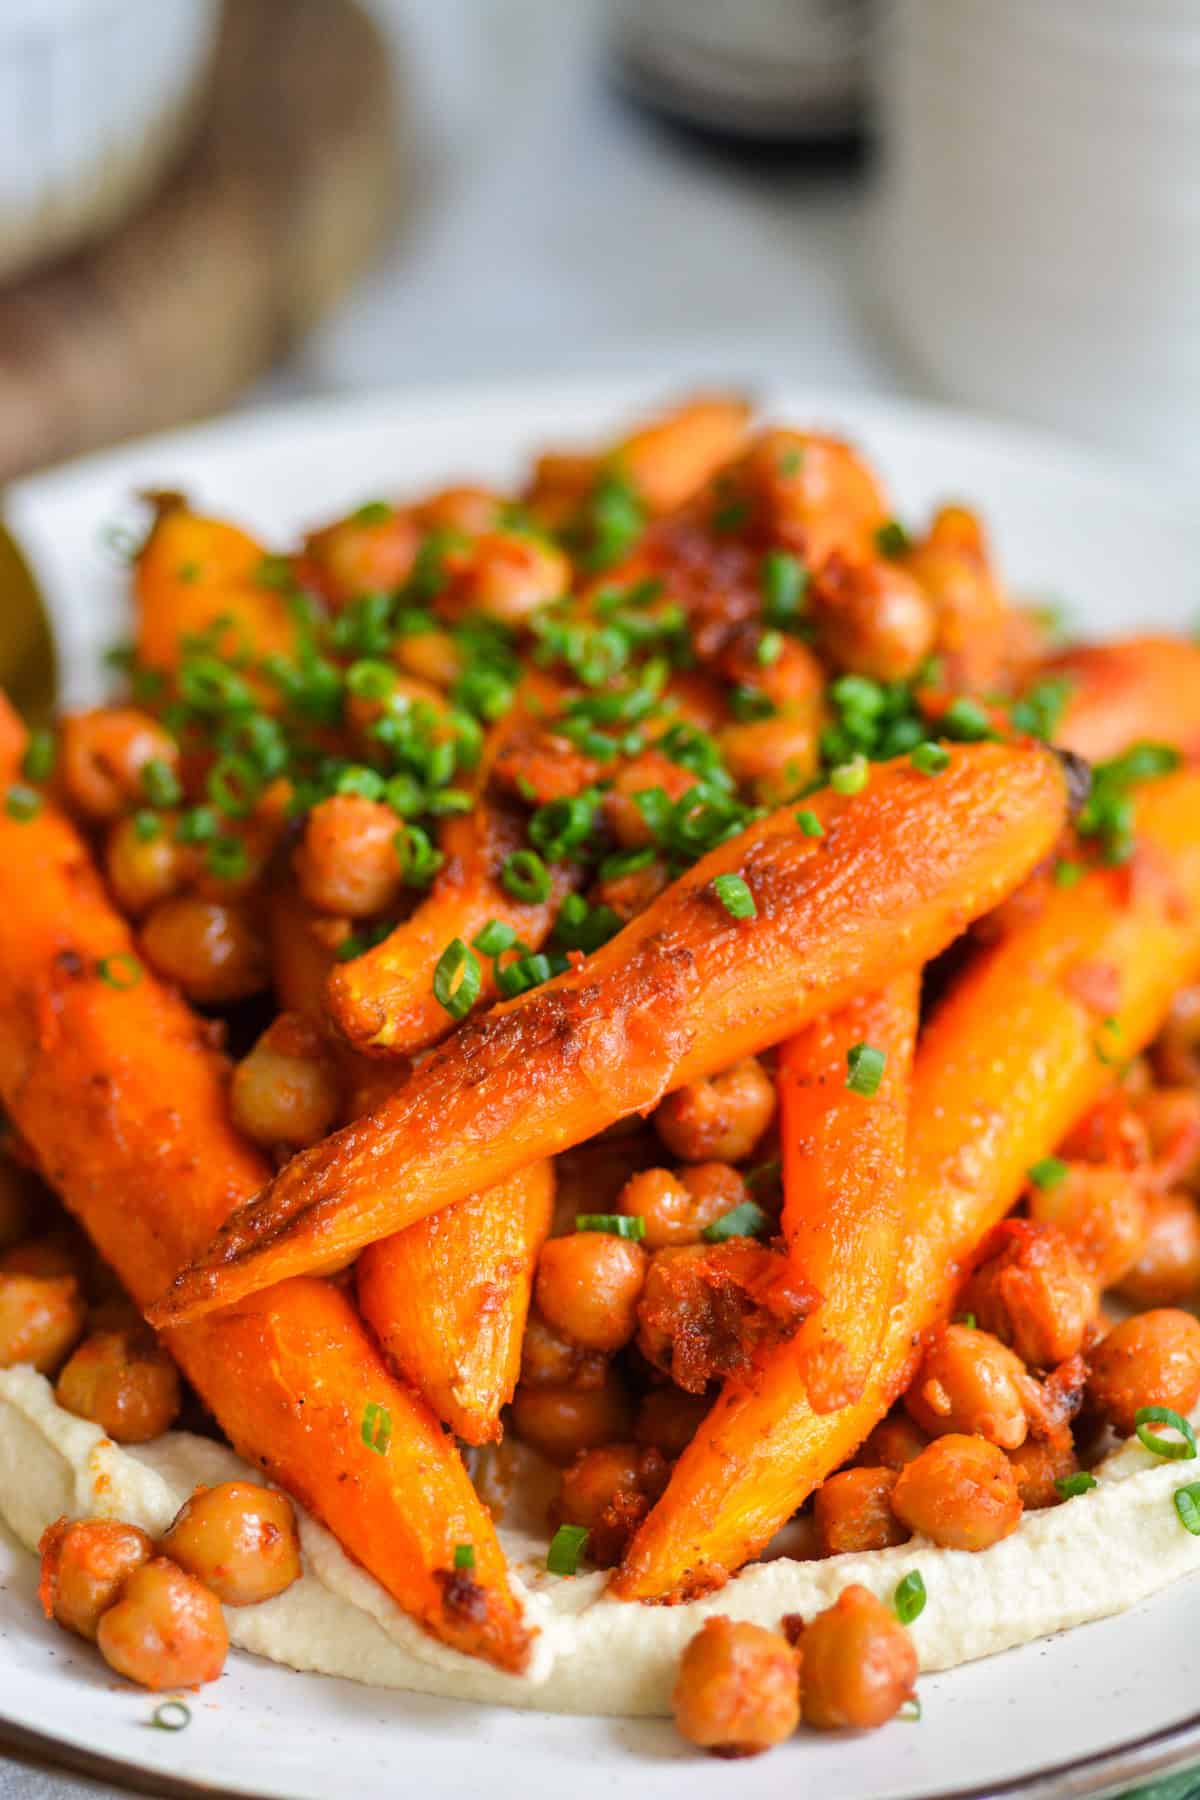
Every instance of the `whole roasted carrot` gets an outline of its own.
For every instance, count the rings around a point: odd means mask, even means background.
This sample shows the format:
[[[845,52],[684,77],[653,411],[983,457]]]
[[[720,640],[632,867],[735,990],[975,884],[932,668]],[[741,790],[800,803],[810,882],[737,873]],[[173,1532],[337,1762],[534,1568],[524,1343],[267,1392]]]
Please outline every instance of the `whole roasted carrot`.
[[[459,1437],[474,1445],[500,1439],[500,1411],[511,1399],[519,1375],[523,1337],[538,1254],[551,1226],[554,1194],[553,1163],[545,1159],[515,1173],[500,1184],[425,1219],[365,1250],[356,1267],[360,1311],[403,1376],[422,1394],[439,1418]]]
[[[263,1186],[268,1168],[229,1124],[226,1065],[207,1045],[201,1022],[139,962],[125,922],[112,909],[84,846],[66,820],[48,808],[26,822],[0,812],[0,1097],[48,1179],[139,1304],[159,1292],[175,1267],[210,1236],[230,1208]],[[411,1615],[442,1640],[512,1670],[525,1665],[530,1636],[507,1582],[503,1553],[456,1451],[432,1411],[393,1375],[344,1294],[322,1281],[286,1283],[247,1305],[166,1336],[167,1344],[238,1450],[305,1503]],[[455,1572],[455,1548],[468,1541],[476,1551],[470,1580]],[[0,755],[20,738],[0,711]]]
[[[1048,662],[1043,675],[1062,678],[1066,686],[1066,705],[1054,735],[1057,742],[1096,762],[1113,757],[1141,738],[1176,744],[1187,756],[1200,756],[1200,646],[1181,638],[1145,636],[1113,643],[1074,646]]]
[[[290,1162],[265,1193],[232,1217],[204,1257],[181,1274],[154,1313],[159,1323],[176,1323],[293,1274],[342,1265],[367,1244],[656,1104],[664,1093],[769,1045],[903,968],[920,966],[1017,885],[1049,851],[1066,818],[1067,788],[1058,760],[1046,750],[986,744],[957,749],[944,775],[930,780],[904,762],[875,766],[863,791],[850,799],[827,790],[810,801],[824,835],[805,836],[788,808],[710,853],[586,963],[456,1033],[375,1112]],[[739,918],[727,911],[714,881],[740,874],[755,905],[755,917]]]
[[[482,798],[471,813],[448,820],[441,835],[445,861],[427,898],[383,941],[363,955],[332,970],[326,992],[328,1012],[349,1042],[361,1050],[401,1055],[439,1040],[455,1022],[433,993],[433,973],[441,954],[456,937],[468,945],[493,918],[510,927],[529,949],[539,949],[550,930],[562,900],[575,881],[566,865],[550,866],[550,891],[542,902],[524,902],[513,897],[504,886],[500,874],[508,856],[525,845],[525,820],[516,812]],[[495,960],[481,956],[481,997],[490,1000],[496,994]]]
[[[1116,1064],[1142,1047],[1159,1027],[1176,992],[1200,973],[1200,775],[1185,772],[1144,790],[1137,809],[1139,858],[1130,869],[1093,872],[1077,888],[1051,891],[1041,912],[1013,931],[968,970],[928,1025],[915,1061],[901,1289],[861,1398],[838,1411],[820,1416],[805,1397],[790,1359],[780,1355],[746,1388],[727,1387],[680,1458],[664,1495],[641,1527],[613,1584],[621,1598],[675,1599],[719,1584],[758,1550],[824,1478],[849,1457],[908,1384],[924,1333],[948,1314],[979,1241],[1016,1201],[1034,1161],[1052,1152],[1072,1125],[1114,1079]],[[1100,966],[1121,995],[1110,1019],[1088,1009],[1081,973]]]
[[[920,997],[920,972],[910,970],[881,988],[815,1021],[783,1046],[777,1066],[784,1190],[783,1233],[793,1262],[824,1298],[786,1351],[816,1413],[828,1413],[860,1397],[887,1319],[900,1251],[911,1077]]]

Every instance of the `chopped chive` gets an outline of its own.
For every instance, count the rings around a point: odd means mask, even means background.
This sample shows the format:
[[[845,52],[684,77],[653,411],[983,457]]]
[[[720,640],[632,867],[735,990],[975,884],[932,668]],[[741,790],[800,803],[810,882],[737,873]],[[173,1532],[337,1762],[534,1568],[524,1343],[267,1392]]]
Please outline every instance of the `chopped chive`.
[[[475,1547],[471,1542],[456,1544],[454,1552],[454,1569],[459,1570],[473,1571],[476,1562]]]
[[[850,1048],[847,1054],[847,1088],[865,1097],[873,1097],[878,1091],[886,1065],[886,1052],[861,1041]]]
[[[96,971],[100,979],[112,988],[122,991],[128,990],[138,985],[142,978],[142,966],[131,952],[118,952],[100,959],[96,965]]]
[[[529,820],[528,831],[531,842],[552,861],[560,860],[584,842],[591,831],[598,798],[593,794],[579,794],[552,801],[538,808]]]
[[[222,833],[210,841],[205,852],[205,864],[210,873],[220,880],[237,881],[247,873],[250,863],[248,850],[243,841],[232,834]]]
[[[897,1617],[902,1624],[909,1625],[920,1615],[926,1605],[927,1595],[923,1578],[919,1570],[912,1570],[902,1578],[895,1588],[893,1596],[893,1607]]]
[[[643,1239],[645,1235],[645,1221],[641,1216],[618,1214],[576,1214],[575,1231],[587,1233],[604,1233],[636,1241]]]
[[[356,525],[365,526],[373,526],[388,522],[394,515],[394,510],[390,504],[381,500],[365,502],[351,516],[351,522]]]
[[[1187,1460],[1197,1456],[1197,1439],[1190,1421],[1178,1412],[1163,1406],[1154,1405],[1140,1408],[1135,1412],[1134,1421],[1136,1434],[1143,1447],[1152,1454],[1167,1460]],[[1148,1430],[1152,1424],[1164,1425],[1179,1434],[1178,1438],[1162,1438]]]
[[[1044,1190],[1058,1186],[1069,1174],[1069,1165],[1059,1157],[1049,1156],[1037,1161],[1027,1169],[1028,1178],[1035,1186]]]
[[[160,1703],[154,1710],[148,1724],[153,1728],[170,1732],[180,1731],[188,1727],[192,1720],[191,1710],[185,1702],[175,1699],[169,1699]]]
[[[556,1531],[547,1551],[546,1567],[549,1572],[562,1576],[574,1576],[577,1572],[579,1562],[589,1534],[587,1527],[563,1523]]]
[[[506,859],[501,869],[501,881],[506,890],[516,899],[533,904],[545,901],[551,890],[551,878],[544,862],[536,852],[528,850],[513,851]]]
[[[161,835],[163,828],[163,821],[155,812],[145,809],[140,809],[132,815],[132,828],[137,841],[143,843],[153,842]]]
[[[768,1216],[754,1201],[744,1201],[703,1229],[702,1236],[709,1243],[720,1243],[734,1237],[753,1237],[761,1235],[770,1224]]]
[[[757,644],[755,652],[756,660],[760,666],[769,667],[777,661],[782,653],[784,640],[781,632],[775,627],[763,633]]]
[[[977,1317],[975,1313],[969,1311],[955,1317],[954,1322],[968,1329],[973,1330],[977,1329]]]
[[[1074,1498],[1098,1486],[1095,1476],[1085,1471],[1078,1471],[1067,1476],[1056,1478],[1054,1484],[1057,1491],[1063,1499]]]
[[[600,879],[606,882],[620,879],[649,865],[655,861],[656,852],[653,846],[645,847],[612,853],[601,861],[598,872]]]
[[[771,550],[763,558],[760,577],[763,600],[763,615],[769,625],[777,628],[786,626],[794,622],[801,612],[804,593],[807,582],[807,572],[797,557],[787,551]]]
[[[378,1403],[373,1402],[368,1404],[364,1411],[361,1427],[361,1438],[364,1445],[375,1453],[383,1456],[387,1455],[391,1441],[392,1421],[389,1410]]]
[[[435,967],[433,978],[433,992],[440,1005],[456,1020],[462,1019],[475,1003],[481,989],[482,973],[478,960],[461,938],[456,937],[446,946]]]
[[[1173,1496],[1174,1506],[1181,1523],[1191,1535],[1200,1536],[1200,1481],[1183,1486],[1176,1490]]]
[[[1055,885],[1061,888],[1071,888],[1078,884],[1084,873],[1084,869],[1079,863],[1060,857],[1054,864],[1053,873],[1053,878]]]
[[[927,776],[936,776],[946,771],[952,761],[950,752],[943,746],[931,741],[924,741],[916,746],[911,752],[910,765],[919,772]]]
[[[897,1719],[903,1722],[920,1722],[922,1717],[922,1708],[920,1699],[914,1696],[900,1707],[896,1715]]]
[[[960,696],[954,700],[942,715],[939,725],[944,735],[957,741],[968,742],[982,741],[993,735],[992,725],[986,709],[976,701],[966,696]]]
[[[21,784],[14,784],[8,788],[5,800],[5,808],[8,815],[16,821],[27,822],[37,816],[42,807],[42,796],[35,790]]]
[[[879,526],[875,533],[875,545],[881,555],[889,560],[899,558],[910,548],[911,540],[908,532],[901,522],[892,518]]]
[[[824,829],[816,813],[810,809],[803,809],[796,814],[796,820],[804,836],[812,838],[818,838],[824,836]]]
[[[56,740],[53,733],[47,730],[38,730],[31,733],[22,761],[21,768],[26,780],[35,783],[45,782],[54,771],[57,753]]]
[[[757,916],[757,908],[749,887],[741,875],[726,873],[713,878],[712,887],[717,897],[728,914],[738,920],[750,919]]]
[[[869,773],[869,765],[865,755],[858,753],[845,762],[836,766],[830,771],[829,784],[834,791],[845,796],[855,795],[863,790],[867,784]]]
[[[142,788],[151,805],[160,808],[172,807],[178,804],[182,796],[182,789],[176,772],[165,759],[156,757],[148,759],[141,769],[140,774]]]
[[[472,941],[473,947],[489,958],[493,958],[512,948],[517,943],[517,933],[511,925],[494,918],[489,920]]]

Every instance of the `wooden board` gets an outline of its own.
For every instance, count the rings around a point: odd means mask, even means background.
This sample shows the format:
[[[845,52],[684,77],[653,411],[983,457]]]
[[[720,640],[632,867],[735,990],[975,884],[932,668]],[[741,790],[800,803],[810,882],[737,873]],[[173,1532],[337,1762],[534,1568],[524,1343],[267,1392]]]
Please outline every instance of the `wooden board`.
[[[397,221],[402,160],[387,52],[373,23],[353,0],[230,0],[202,122],[182,161],[155,197],[107,241],[0,294],[0,481],[79,452],[216,411],[269,366],[343,294]]]

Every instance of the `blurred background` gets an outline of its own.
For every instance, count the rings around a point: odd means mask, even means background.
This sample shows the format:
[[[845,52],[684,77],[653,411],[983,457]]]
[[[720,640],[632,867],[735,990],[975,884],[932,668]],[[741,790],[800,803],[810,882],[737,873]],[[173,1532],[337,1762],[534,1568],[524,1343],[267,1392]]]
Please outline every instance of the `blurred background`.
[[[586,369],[646,369],[649,392],[691,381],[786,376],[820,388],[909,392],[1043,423],[1181,474],[1199,470],[1200,326],[1194,302],[1200,250],[1200,193],[1188,179],[1200,150],[1200,7],[1179,0],[674,0],[6,0],[0,12],[0,480],[120,438],[222,409],[311,393]]]

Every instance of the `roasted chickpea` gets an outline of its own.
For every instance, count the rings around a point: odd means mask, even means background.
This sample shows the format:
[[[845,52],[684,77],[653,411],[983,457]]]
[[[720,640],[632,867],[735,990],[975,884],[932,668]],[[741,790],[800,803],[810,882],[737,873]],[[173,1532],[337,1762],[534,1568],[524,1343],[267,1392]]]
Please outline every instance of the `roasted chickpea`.
[[[91,821],[111,821],[144,799],[143,772],[150,761],[165,764],[172,774],[178,773],[179,751],[174,739],[152,716],[130,707],[111,707],[66,716],[62,729],[61,773],[69,803]]]
[[[914,577],[895,563],[850,557],[835,551],[820,568],[810,588],[810,610],[822,645],[839,669],[885,683],[910,679],[933,650],[937,627],[935,608]]]
[[[915,1422],[933,1437],[946,1432],[976,1434],[1009,1450],[1024,1442],[1028,1429],[1027,1405],[1031,1392],[1028,1374],[1017,1355],[988,1332],[953,1323],[938,1332],[926,1350],[914,1381],[904,1401]]]
[[[101,1617],[118,1598],[129,1576],[154,1556],[154,1544],[145,1532],[131,1525],[108,1520],[68,1521],[64,1516],[45,1529],[40,1540],[41,1572],[39,1596],[45,1614],[64,1628],[94,1642]]]
[[[293,861],[303,897],[317,909],[352,918],[365,918],[385,911],[397,901],[402,887],[402,869],[396,850],[397,816],[388,805],[353,794],[335,795],[318,803],[309,813],[303,839]]]
[[[1146,1128],[1155,1182],[1161,1186],[1178,1185],[1194,1189],[1200,1185],[1200,1093],[1193,1088],[1165,1087],[1150,1089],[1138,1103],[1138,1114]]]
[[[818,1541],[822,1556],[878,1550],[904,1542],[909,1534],[891,1510],[891,1495],[897,1481],[897,1472],[887,1468],[859,1467],[841,1471],[826,1480],[815,1496],[814,1512]]]
[[[999,1227],[985,1248],[984,1257],[963,1294],[963,1308],[975,1315],[982,1327],[1013,1348],[1019,1358],[1030,1367],[1050,1368],[1079,1352],[1097,1311],[1097,1290],[1064,1233],[1056,1228],[1011,1219]]]
[[[367,593],[392,590],[403,584],[410,575],[424,533],[408,512],[386,509],[377,516],[352,515],[312,534],[305,543],[305,561],[312,580],[331,601],[340,604]]]
[[[56,1383],[56,1399],[67,1411],[98,1424],[114,1442],[130,1444],[147,1442],[165,1433],[177,1418],[181,1404],[180,1380],[174,1363],[145,1330],[140,1332],[102,1331],[85,1339],[66,1362]]]
[[[636,1306],[645,1280],[648,1259],[638,1243],[604,1232],[579,1232],[549,1240],[541,1250],[535,1284],[535,1297],[543,1318],[587,1349],[611,1353],[631,1341],[637,1326]]]
[[[1151,1054],[1156,1071],[1163,1082],[1190,1086],[1200,1080],[1200,984],[1180,990],[1175,996],[1169,1014]]]
[[[584,1349],[577,1343],[554,1330],[535,1308],[530,1309],[522,1346],[521,1383],[533,1387],[569,1387],[592,1388],[604,1385],[608,1362],[602,1354]]]
[[[301,1574],[299,1541],[293,1505],[282,1493],[237,1479],[199,1490],[185,1503],[161,1541],[161,1551],[207,1586],[224,1604],[235,1607],[258,1603],[284,1592]]]
[[[756,1755],[786,1740],[795,1730],[800,1720],[800,1681],[797,1655],[783,1636],[758,1625],[718,1615],[708,1618],[684,1650],[673,1696],[674,1719],[682,1737],[713,1755],[730,1759]]]
[[[806,1724],[818,1729],[873,1729],[887,1722],[913,1694],[919,1663],[910,1635],[885,1604],[860,1584],[851,1584],[805,1627],[801,1640],[803,1664],[803,1714]]]
[[[476,536],[490,529],[500,516],[503,504],[501,496],[489,489],[464,484],[437,491],[421,502],[418,509],[419,522],[427,530],[451,531]]]
[[[669,1467],[658,1451],[620,1442],[583,1451],[563,1471],[556,1515],[567,1523],[585,1526],[589,1533],[586,1550],[589,1559],[596,1567],[611,1568],[620,1563],[637,1526],[665,1487]]]
[[[1033,1186],[1028,1195],[1029,1216],[1038,1223],[1056,1225],[1071,1245],[1081,1265],[1101,1289],[1112,1285],[1123,1277],[1140,1255],[1147,1228],[1147,1194],[1144,1179],[1137,1170],[1071,1162],[1065,1177],[1050,1186]]]
[[[880,1466],[899,1471],[922,1452],[929,1440],[907,1413],[897,1408],[875,1427],[859,1450],[855,1460],[859,1465],[871,1468]]]
[[[1179,1189],[1149,1196],[1147,1204],[1147,1229],[1140,1256],[1118,1284],[1118,1292],[1133,1304],[1144,1308],[1183,1304],[1200,1292],[1200,1212],[1190,1193]]]
[[[513,1425],[519,1437],[549,1460],[562,1466],[570,1462],[580,1451],[628,1438],[633,1417],[627,1394],[612,1374],[602,1386],[561,1388],[518,1385],[512,1404]]]
[[[696,773],[672,761],[660,751],[650,748],[620,765],[603,800],[603,821],[621,845],[630,848],[641,848],[653,842],[653,834],[636,800],[638,793],[661,788],[672,801],[677,801],[694,788],[700,780]]]
[[[635,1439],[640,1444],[655,1448],[668,1460],[677,1459],[691,1441],[709,1409],[710,1402],[706,1396],[690,1394],[669,1383],[648,1391],[641,1401],[634,1430]]]
[[[171,821],[155,818],[153,834],[148,836],[140,814],[130,814],[118,820],[111,828],[105,851],[105,865],[108,882],[118,906],[128,915],[139,918],[153,906],[178,892],[187,879],[189,864],[187,848],[178,842]]]
[[[669,1150],[683,1161],[700,1163],[715,1160],[734,1164],[748,1156],[773,1120],[776,1102],[774,1086],[758,1058],[747,1057],[713,1077],[681,1087],[663,1100],[653,1115],[654,1127]]]
[[[270,976],[266,944],[248,912],[234,905],[227,906],[192,895],[180,895],[155,905],[143,925],[140,941],[145,956],[160,975],[178,985],[190,999],[202,1005],[223,1005],[244,999],[264,989]]]
[[[767,536],[798,552],[815,568],[834,548],[865,550],[870,546],[874,532],[888,517],[887,501],[872,471],[850,445],[829,436],[774,427],[760,434],[745,458],[741,474]]]
[[[1187,1415],[1200,1399],[1200,1324],[1191,1314],[1166,1307],[1139,1314],[1117,1325],[1091,1353],[1091,1371],[1087,1386],[1087,1399],[1120,1436],[1130,1436],[1135,1428],[1135,1414],[1142,1406],[1161,1405]]]
[[[756,803],[769,806],[781,805],[807,785],[818,764],[819,721],[813,712],[785,713],[764,719],[729,725],[719,733],[719,744],[726,766],[740,786],[749,791]]]
[[[196,1686],[216,1679],[223,1669],[228,1649],[228,1632],[216,1594],[161,1555],[135,1569],[126,1580],[121,1597],[100,1617],[96,1640],[104,1658],[117,1673],[152,1690]]]
[[[233,1072],[230,1099],[235,1125],[253,1141],[267,1147],[301,1148],[315,1143],[328,1133],[340,1113],[341,1089],[337,1066],[314,1024],[295,1013],[280,1013]]]
[[[442,605],[453,614],[477,612],[511,626],[519,625],[535,611],[566,594],[572,582],[569,558],[550,541],[535,534],[495,529],[484,533],[476,541],[472,566],[464,579],[452,585]]]
[[[936,1439],[900,1472],[891,1502],[897,1517],[913,1531],[923,1534],[945,1548],[979,1551],[1011,1534],[1018,1525],[1022,1509],[1016,1473],[1004,1450],[982,1438],[951,1433]]]
[[[29,1362],[42,1373],[51,1373],[61,1364],[82,1332],[87,1308],[76,1281],[71,1277],[40,1277],[11,1272],[0,1274],[0,1369]]]
[[[683,1168],[676,1173],[660,1168],[647,1169],[632,1176],[620,1193],[617,1206],[623,1214],[642,1218],[645,1228],[643,1242],[650,1251],[674,1245],[700,1242],[704,1229],[744,1202],[748,1194],[741,1175],[727,1163],[705,1162]]]
[[[440,690],[448,689],[462,672],[463,660],[453,637],[448,631],[432,630],[401,634],[394,642],[392,654],[397,666],[406,673],[430,684]]]
[[[1057,1504],[1061,1498],[1055,1482],[1076,1472],[1079,1467],[1069,1435],[1052,1438],[1029,1438],[1019,1447],[1009,1453],[1024,1510],[1038,1510]]]

